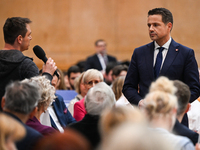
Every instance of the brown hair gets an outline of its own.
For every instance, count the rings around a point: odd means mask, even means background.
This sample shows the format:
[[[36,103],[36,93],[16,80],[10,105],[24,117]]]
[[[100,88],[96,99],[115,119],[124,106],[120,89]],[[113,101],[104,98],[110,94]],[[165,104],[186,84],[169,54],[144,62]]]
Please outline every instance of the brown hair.
[[[113,83],[112,89],[115,95],[116,101],[121,97],[122,93],[122,89],[124,84],[125,76],[121,76],[117,78],[116,78]]]

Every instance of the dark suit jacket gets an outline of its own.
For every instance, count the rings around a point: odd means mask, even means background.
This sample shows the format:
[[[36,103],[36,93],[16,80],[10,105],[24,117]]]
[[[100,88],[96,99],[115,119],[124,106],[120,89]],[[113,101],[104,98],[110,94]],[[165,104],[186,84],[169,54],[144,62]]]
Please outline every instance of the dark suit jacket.
[[[52,104],[53,106],[53,108],[58,119],[62,127],[65,128],[68,124],[76,122],[76,121],[72,116],[68,109],[67,108],[63,100],[63,97],[57,94],[55,94],[57,98],[55,100]],[[51,122],[51,124],[53,128],[57,129],[57,127],[52,118],[50,116]]]
[[[172,39],[171,43],[168,50],[166,57],[160,72],[159,76],[165,76],[169,78],[171,80],[179,80],[183,82],[189,86],[190,88],[191,93],[191,97],[190,102],[191,102],[198,98],[200,94],[200,90],[199,75],[197,63],[194,55],[194,51],[193,50],[178,43],[177,43]],[[130,103],[135,104],[137,105],[140,100],[144,98],[144,97],[148,92],[151,82],[155,80],[154,77],[153,61],[154,57],[154,42],[152,42],[148,44],[135,49],[134,53],[133,53],[131,61],[124,84],[123,88],[123,92],[125,96],[130,102]],[[138,83],[139,85],[139,94],[138,91]]]
[[[174,126],[173,131],[175,134],[188,137],[193,143],[195,145],[198,141],[199,134],[191,130],[184,125],[183,125],[180,123],[179,122],[177,119],[176,122]]]
[[[26,136],[20,141],[16,143],[16,146],[18,150],[29,150],[33,149],[37,141],[41,138],[42,138],[42,136],[39,132],[23,123],[18,117],[10,113],[5,112],[7,113],[5,114],[7,114],[13,118],[21,123],[24,127],[26,131]]]
[[[85,70],[92,69],[96,69],[100,71],[102,70],[102,67],[98,57],[97,54],[95,54],[87,58],[85,66]],[[112,56],[108,55],[107,54],[108,62],[117,62],[116,58]]]
[[[93,147],[94,148],[96,148],[100,142],[101,138],[100,137],[99,129],[98,128],[99,116],[86,114],[84,118],[80,121],[76,123],[70,124],[69,127],[70,128],[74,129],[80,133],[84,136],[86,137]]]

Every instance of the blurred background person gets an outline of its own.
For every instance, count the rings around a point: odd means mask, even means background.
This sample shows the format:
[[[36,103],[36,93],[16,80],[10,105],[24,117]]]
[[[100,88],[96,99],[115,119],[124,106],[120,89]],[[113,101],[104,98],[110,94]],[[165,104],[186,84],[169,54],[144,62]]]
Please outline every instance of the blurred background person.
[[[153,132],[157,133],[161,135],[162,135],[166,142],[170,142],[172,147],[177,150],[193,150],[194,146],[192,142],[188,138],[183,136],[175,135],[171,133],[176,120],[177,110],[178,105],[176,104],[178,103],[177,98],[175,95],[175,93],[177,90],[175,86],[173,85],[173,81],[171,81],[165,77],[161,77],[156,80],[156,81],[152,83],[150,87],[150,91],[146,96],[144,100],[144,111],[149,122],[149,124]]]
[[[93,55],[88,57],[86,61],[85,67],[85,71],[89,69],[96,69],[102,72],[103,73],[105,72],[106,66],[108,62],[117,62],[117,59],[113,56],[107,54],[107,46],[106,42],[102,39],[97,39],[99,40],[95,41],[95,45],[96,53]]]
[[[118,77],[114,80],[112,85],[112,89],[115,95],[116,101],[116,106],[124,105],[133,107],[123,94],[122,91],[124,83],[125,77],[126,76],[120,76]]]
[[[115,98],[114,94],[111,88],[104,82],[101,82],[97,84],[89,90],[85,98],[85,106],[87,113],[84,118],[80,121],[76,123],[69,125],[70,128],[74,129],[84,135],[89,141],[92,144],[93,148],[96,148],[100,142],[101,141],[99,129],[98,125],[100,117],[104,109],[111,109],[114,105],[116,101]]]
[[[103,82],[103,76],[101,72],[95,69],[90,69],[86,71],[83,76],[83,80],[86,92],[89,92],[87,91],[98,83],[101,82]],[[86,113],[87,115],[87,112],[85,108],[84,99],[84,98],[74,104],[74,113],[73,117],[78,121],[82,120],[85,115]]]
[[[69,82],[68,75],[67,71],[65,71],[63,72],[64,76],[64,79],[65,85],[68,91],[69,89],[70,91],[70,86]]]
[[[104,79],[105,83],[108,83],[106,84],[111,85],[113,81],[112,75],[113,71],[112,70],[115,66],[119,64],[120,63],[114,62],[109,62],[106,66],[105,73],[102,75],[104,75]]]
[[[65,83],[64,79],[64,75],[62,71],[62,69],[61,71],[58,67],[57,70],[57,72],[59,76],[59,77],[55,78],[57,77],[53,76],[52,82],[51,82],[53,86],[54,86],[56,90],[66,90],[67,89]],[[56,79],[58,78],[58,80]]]
[[[81,71],[79,67],[75,65],[73,66],[72,66],[68,69],[67,73],[68,75],[68,79],[70,86],[70,90],[75,90],[74,87],[74,81],[81,73]]]
[[[117,77],[122,76],[126,76],[128,70],[128,66],[124,65],[119,65],[115,66],[112,70],[112,80],[114,81]]]
[[[78,93],[76,97],[70,101],[69,106],[68,104],[68,109],[72,115],[73,117],[74,113],[74,104],[84,98],[87,92],[87,91],[84,84],[83,79],[84,72],[82,73],[81,74],[81,75],[75,79],[74,86],[77,93]]]
[[[0,150],[17,150],[15,143],[17,141],[21,140],[26,134],[25,128],[17,121],[5,114],[1,113],[0,114]]]
[[[64,133],[60,134],[61,133],[57,133],[52,136],[49,136],[40,140],[35,148],[35,150],[91,150],[91,148],[90,144],[85,137],[80,134],[74,130],[66,129]]]
[[[23,80],[22,82],[31,82],[36,83],[39,87],[41,92],[41,96],[38,102],[37,108],[38,106],[37,112],[36,112],[34,117],[29,119],[26,123],[29,126],[33,128],[42,134],[46,136],[46,135],[50,135],[57,131],[54,128],[47,126],[41,124],[40,121],[40,117],[43,112],[47,111],[47,109],[52,103],[55,98],[55,89],[50,83],[50,81],[43,76],[35,76],[37,77],[32,77],[30,80],[28,79]]]

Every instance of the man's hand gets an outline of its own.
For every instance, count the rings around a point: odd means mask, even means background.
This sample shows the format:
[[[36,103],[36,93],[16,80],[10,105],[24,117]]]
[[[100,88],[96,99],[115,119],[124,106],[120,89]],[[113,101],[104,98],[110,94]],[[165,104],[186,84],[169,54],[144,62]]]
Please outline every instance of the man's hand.
[[[47,63],[43,65],[43,69],[42,69],[44,74],[44,72],[51,74],[53,76],[54,73],[57,68],[57,66],[55,64],[54,60],[52,58],[48,58],[47,62],[45,62]]]

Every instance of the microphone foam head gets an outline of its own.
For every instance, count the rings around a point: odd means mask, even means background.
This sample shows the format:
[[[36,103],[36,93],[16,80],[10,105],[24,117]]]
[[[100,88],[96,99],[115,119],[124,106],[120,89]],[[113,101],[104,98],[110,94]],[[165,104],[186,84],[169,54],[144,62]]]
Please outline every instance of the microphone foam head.
[[[44,51],[40,46],[37,45],[33,47],[33,50],[36,56],[40,59],[43,59],[47,56],[46,55]]]

